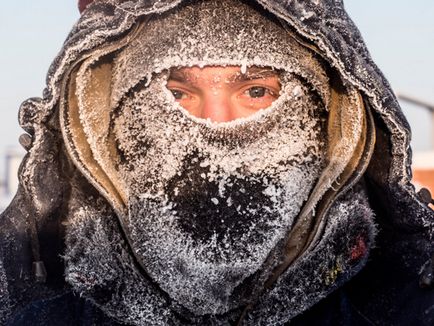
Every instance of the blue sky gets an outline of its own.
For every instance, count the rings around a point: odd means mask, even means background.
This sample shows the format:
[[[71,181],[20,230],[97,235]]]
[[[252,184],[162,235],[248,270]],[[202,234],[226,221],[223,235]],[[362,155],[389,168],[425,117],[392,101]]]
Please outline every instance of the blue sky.
[[[22,133],[17,122],[17,114],[20,103],[28,97],[41,96],[45,83],[45,76],[51,62],[61,47],[63,42],[72,26],[79,16],[75,0],[22,0],[3,2],[0,14],[0,38],[2,42],[2,49],[0,53],[0,106],[1,110],[0,129],[0,160],[7,146],[17,145],[18,136]],[[403,92],[434,104],[434,0],[415,0],[411,1],[397,0],[345,0],[347,10],[360,29],[375,61],[385,74],[395,91]],[[425,111],[403,103],[403,107],[413,128],[413,146],[415,150],[425,150],[431,147],[430,117]]]
[[[404,93],[434,104],[434,0],[417,0],[411,1],[395,0],[344,0],[348,11],[362,33],[373,58],[391,84],[395,92]],[[412,128],[413,137],[412,146],[415,151],[434,148],[432,119],[426,110],[402,102],[402,107]]]

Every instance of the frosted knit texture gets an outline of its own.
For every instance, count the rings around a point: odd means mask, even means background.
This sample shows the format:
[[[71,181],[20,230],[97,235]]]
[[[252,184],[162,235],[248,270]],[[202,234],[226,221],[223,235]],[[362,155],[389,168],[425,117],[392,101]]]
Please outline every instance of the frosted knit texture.
[[[140,81],[152,79],[152,73],[157,73],[171,67],[217,65],[241,65],[243,71],[249,66],[268,66],[294,72],[306,79],[321,93],[324,99],[328,99],[327,76],[324,67],[320,65],[313,52],[302,46],[279,24],[270,20],[249,6],[238,1],[227,0],[221,1],[211,1],[207,0],[193,3],[185,6],[151,18],[149,22],[144,22],[136,38],[120,53],[115,61],[113,84],[112,107],[116,107],[123,96]]]

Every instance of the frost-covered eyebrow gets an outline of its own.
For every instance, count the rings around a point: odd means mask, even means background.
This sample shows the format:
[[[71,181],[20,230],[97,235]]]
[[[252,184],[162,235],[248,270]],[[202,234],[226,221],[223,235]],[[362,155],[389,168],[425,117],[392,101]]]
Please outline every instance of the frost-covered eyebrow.
[[[195,78],[194,74],[191,73],[184,70],[178,69],[172,69],[170,72],[169,78],[167,79],[181,82],[188,82],[194,80]]]
[[[237,72],[232,76],[227,79],[233,82],[240,82],[258,79],[273,77],[279,77],[279,72],[270,68],[256,67],[248,67],[246,73]],[[188,71],[181,69],[173,69],[170,73],[169,80],[171,80],[183,83],[187,82],[194,83],[196,79],[196,75]]]
[[[236,82],[240,82],[258,79],[260,79],[272,77],[279,77],[279,73],[277,71],[270,68],[256,67],[248,67],[246,73],[237,73],[234,77],[233,81]]]

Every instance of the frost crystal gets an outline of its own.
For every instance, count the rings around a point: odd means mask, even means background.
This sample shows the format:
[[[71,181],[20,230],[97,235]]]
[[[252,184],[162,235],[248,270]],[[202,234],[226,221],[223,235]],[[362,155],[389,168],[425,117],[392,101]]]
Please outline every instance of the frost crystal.
[[[132,247],[144,268],[168,295],[197,315],[223,313],[241,304],[233,298],[235,290],[248,277],[258,272],[271,252],[287,233],[318,177],[324,155],[324,127],[320,118],[325,111],[321,101],[299,77],[286,72],[282,77],[283,88],[281,96],[268,108],[245,118],[223,123],[212,122],[192,116],[177,103],[166,87],[167,73],[158,74],[148,87],[143,87],[126,98],[114,116],[114,133],[123,160],[118,167],[130,190],[129,215],[122,221],[130,236]],[[306,96],[299,98],[292,96],[298,87]]]
[[[276,262],[268,259],[291,229],[303,203],[307,200],[325,162],[325,117],[329,95],[329,82],[323,65],[314,53],[300,45],[289,33],[245,4],[231,1],[205,1],[187,5],[173,13],[156,17],[144,25],[137,36],[128,46],[117,53],[111,68],[112,76],[110,109],[104,118],[109,130],[103,133],[93,133],[91,143],[98,144],[107,140],[113,141],[116,153],[116,171],[126,188],[128,214],[119,217],[135,256],[145,272],[170,298],[174,304],[198,316],[225,313],[242,305],[249,290],[249,279],[266,279]],[[238,65],[242,74],[252,66],[270,68],[280,72],[281,96],[270,106],[247,117],[221,123],[195,117],[177,103],[166,86],[169,73],[172,68]],[[82,110],[80,119],[84,127],[96,115]],[[99,146],[91,145],[95,159],[104,162]],[[85,81],[92,77],[83,66],[78,77]]]
[[[241,66],[241,72],[245,73],[249,66],[266,66],[293,72],[309,81],[324,100],[328,100],[328,79],[326,71],[313,52],[299,44],[288,31],[284,30],[280,24],[272,21],[242,2],[229,0],[220,1],[203,1],[188,5],[170,15],[158,16],[144,25],[136,38],[121,53],[115,60],[113,83],[112,106],[116,107],[127,92],[142,80],[149,80],[149,73],[158,73],[173,67],[207,66],[212,65],[222,66],[231,65]]]

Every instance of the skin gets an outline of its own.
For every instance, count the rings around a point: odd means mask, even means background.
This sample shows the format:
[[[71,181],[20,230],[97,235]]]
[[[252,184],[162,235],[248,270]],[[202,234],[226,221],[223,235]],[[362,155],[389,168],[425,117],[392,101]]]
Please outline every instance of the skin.
[[[255,67],[251,67],[243,74],[239,66],[208,66],[203,68],[195,67],[186,67],[172,70],[168,80],[167,87],[172,93],[178,103],[191,114],[199,118],[208,119],[215,122],[227,122],[240,118],[247,117],[262,109],[269,107],[273,101],[277,99],[281,88],[279,80],[278,72],[269,68]]]

